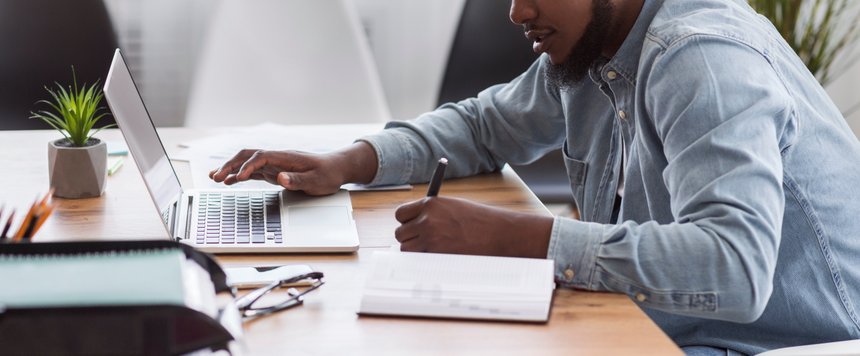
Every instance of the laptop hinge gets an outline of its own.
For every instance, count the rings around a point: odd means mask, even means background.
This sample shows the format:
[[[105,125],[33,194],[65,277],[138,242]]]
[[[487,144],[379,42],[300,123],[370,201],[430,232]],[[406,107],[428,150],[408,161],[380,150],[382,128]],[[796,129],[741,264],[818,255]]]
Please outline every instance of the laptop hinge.
[[[188,199],[186,207],[186,211],[185,216],[186,219],[184,231],[184,239],[188,239],[191,237],[189,236],[191,229],[192,210],[194,197],[192,194],[187,196]]]

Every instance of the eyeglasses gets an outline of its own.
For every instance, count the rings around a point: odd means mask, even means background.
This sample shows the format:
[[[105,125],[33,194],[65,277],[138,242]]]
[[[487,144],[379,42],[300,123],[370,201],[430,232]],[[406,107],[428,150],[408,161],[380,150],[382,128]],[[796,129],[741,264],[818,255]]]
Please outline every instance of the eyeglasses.
[[[324,282],[322,279],[324,275],[320,272],[313,272],[282,280],[276,281],[268,285],[255,290],[235,300],[236,305],[244,319],[252,319],[295,307],[302,304],[306,294],[320,287]],[[303,281],[307,281],[311,283],[302,290],[292,287],[288,288],[286,292],[288,299],[272,304],[270,303],[264,304],[260,302],[262,297],[279,288]]]

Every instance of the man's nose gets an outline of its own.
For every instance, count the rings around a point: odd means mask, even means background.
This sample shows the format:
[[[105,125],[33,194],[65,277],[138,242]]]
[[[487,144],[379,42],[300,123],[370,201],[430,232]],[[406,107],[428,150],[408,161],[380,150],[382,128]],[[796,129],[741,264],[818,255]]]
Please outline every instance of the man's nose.
[[[532,0],[512,0],[511,4],[510,13],[510,19],[513,23],[518,25],[522,25],[531,21],[535,18],[537,12],[536,11]]]

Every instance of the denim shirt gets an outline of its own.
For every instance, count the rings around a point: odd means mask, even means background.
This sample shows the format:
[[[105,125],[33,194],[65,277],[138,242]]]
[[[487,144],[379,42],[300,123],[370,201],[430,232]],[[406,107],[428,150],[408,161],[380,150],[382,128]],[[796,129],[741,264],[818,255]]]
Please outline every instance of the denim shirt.
[[[628,294],[678,345],[709,345],[750,354],[785,346],[860,338],[858,315],[860,283],[860,145],[833,102],[771,24],[741,0],[646,0],[638,19],[616,56],[593,65],[590,77],[565,90],[554,89],[545,82],[546,55],[513,81],[486,89],[474,98],[445,105],[412,121],[391,121],[380,134],[362,138],[375,148],[380,165],[373,184],[427,181],[439,156],[449,157],[448,178],[498,170],[506,163],[524,164],[562,146],[570,183],[582,220],[555,217],[548,254],[556,263],[556,280],[563,286]],[[621,172],[625,183],[618,224],[610,221]]]

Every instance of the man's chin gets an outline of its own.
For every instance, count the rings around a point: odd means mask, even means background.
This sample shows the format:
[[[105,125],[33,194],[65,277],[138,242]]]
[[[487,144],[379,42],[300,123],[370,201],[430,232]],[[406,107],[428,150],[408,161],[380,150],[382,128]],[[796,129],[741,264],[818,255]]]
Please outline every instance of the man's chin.
[[[557,64],[552,61],[550,57],[547,60],[547,68],[545,75],[548,84],[553,87],[560,90],[568,89],[580,82],[587,76],[590,65],[587,65],[581,62],[571,61],[569,58]]]
[[[570,54],[561,57],[552,55],[553,54],[548,54],[548,63],[551,65],[560,65],[566,62],[567,62],[568,58],[569,58]]]

